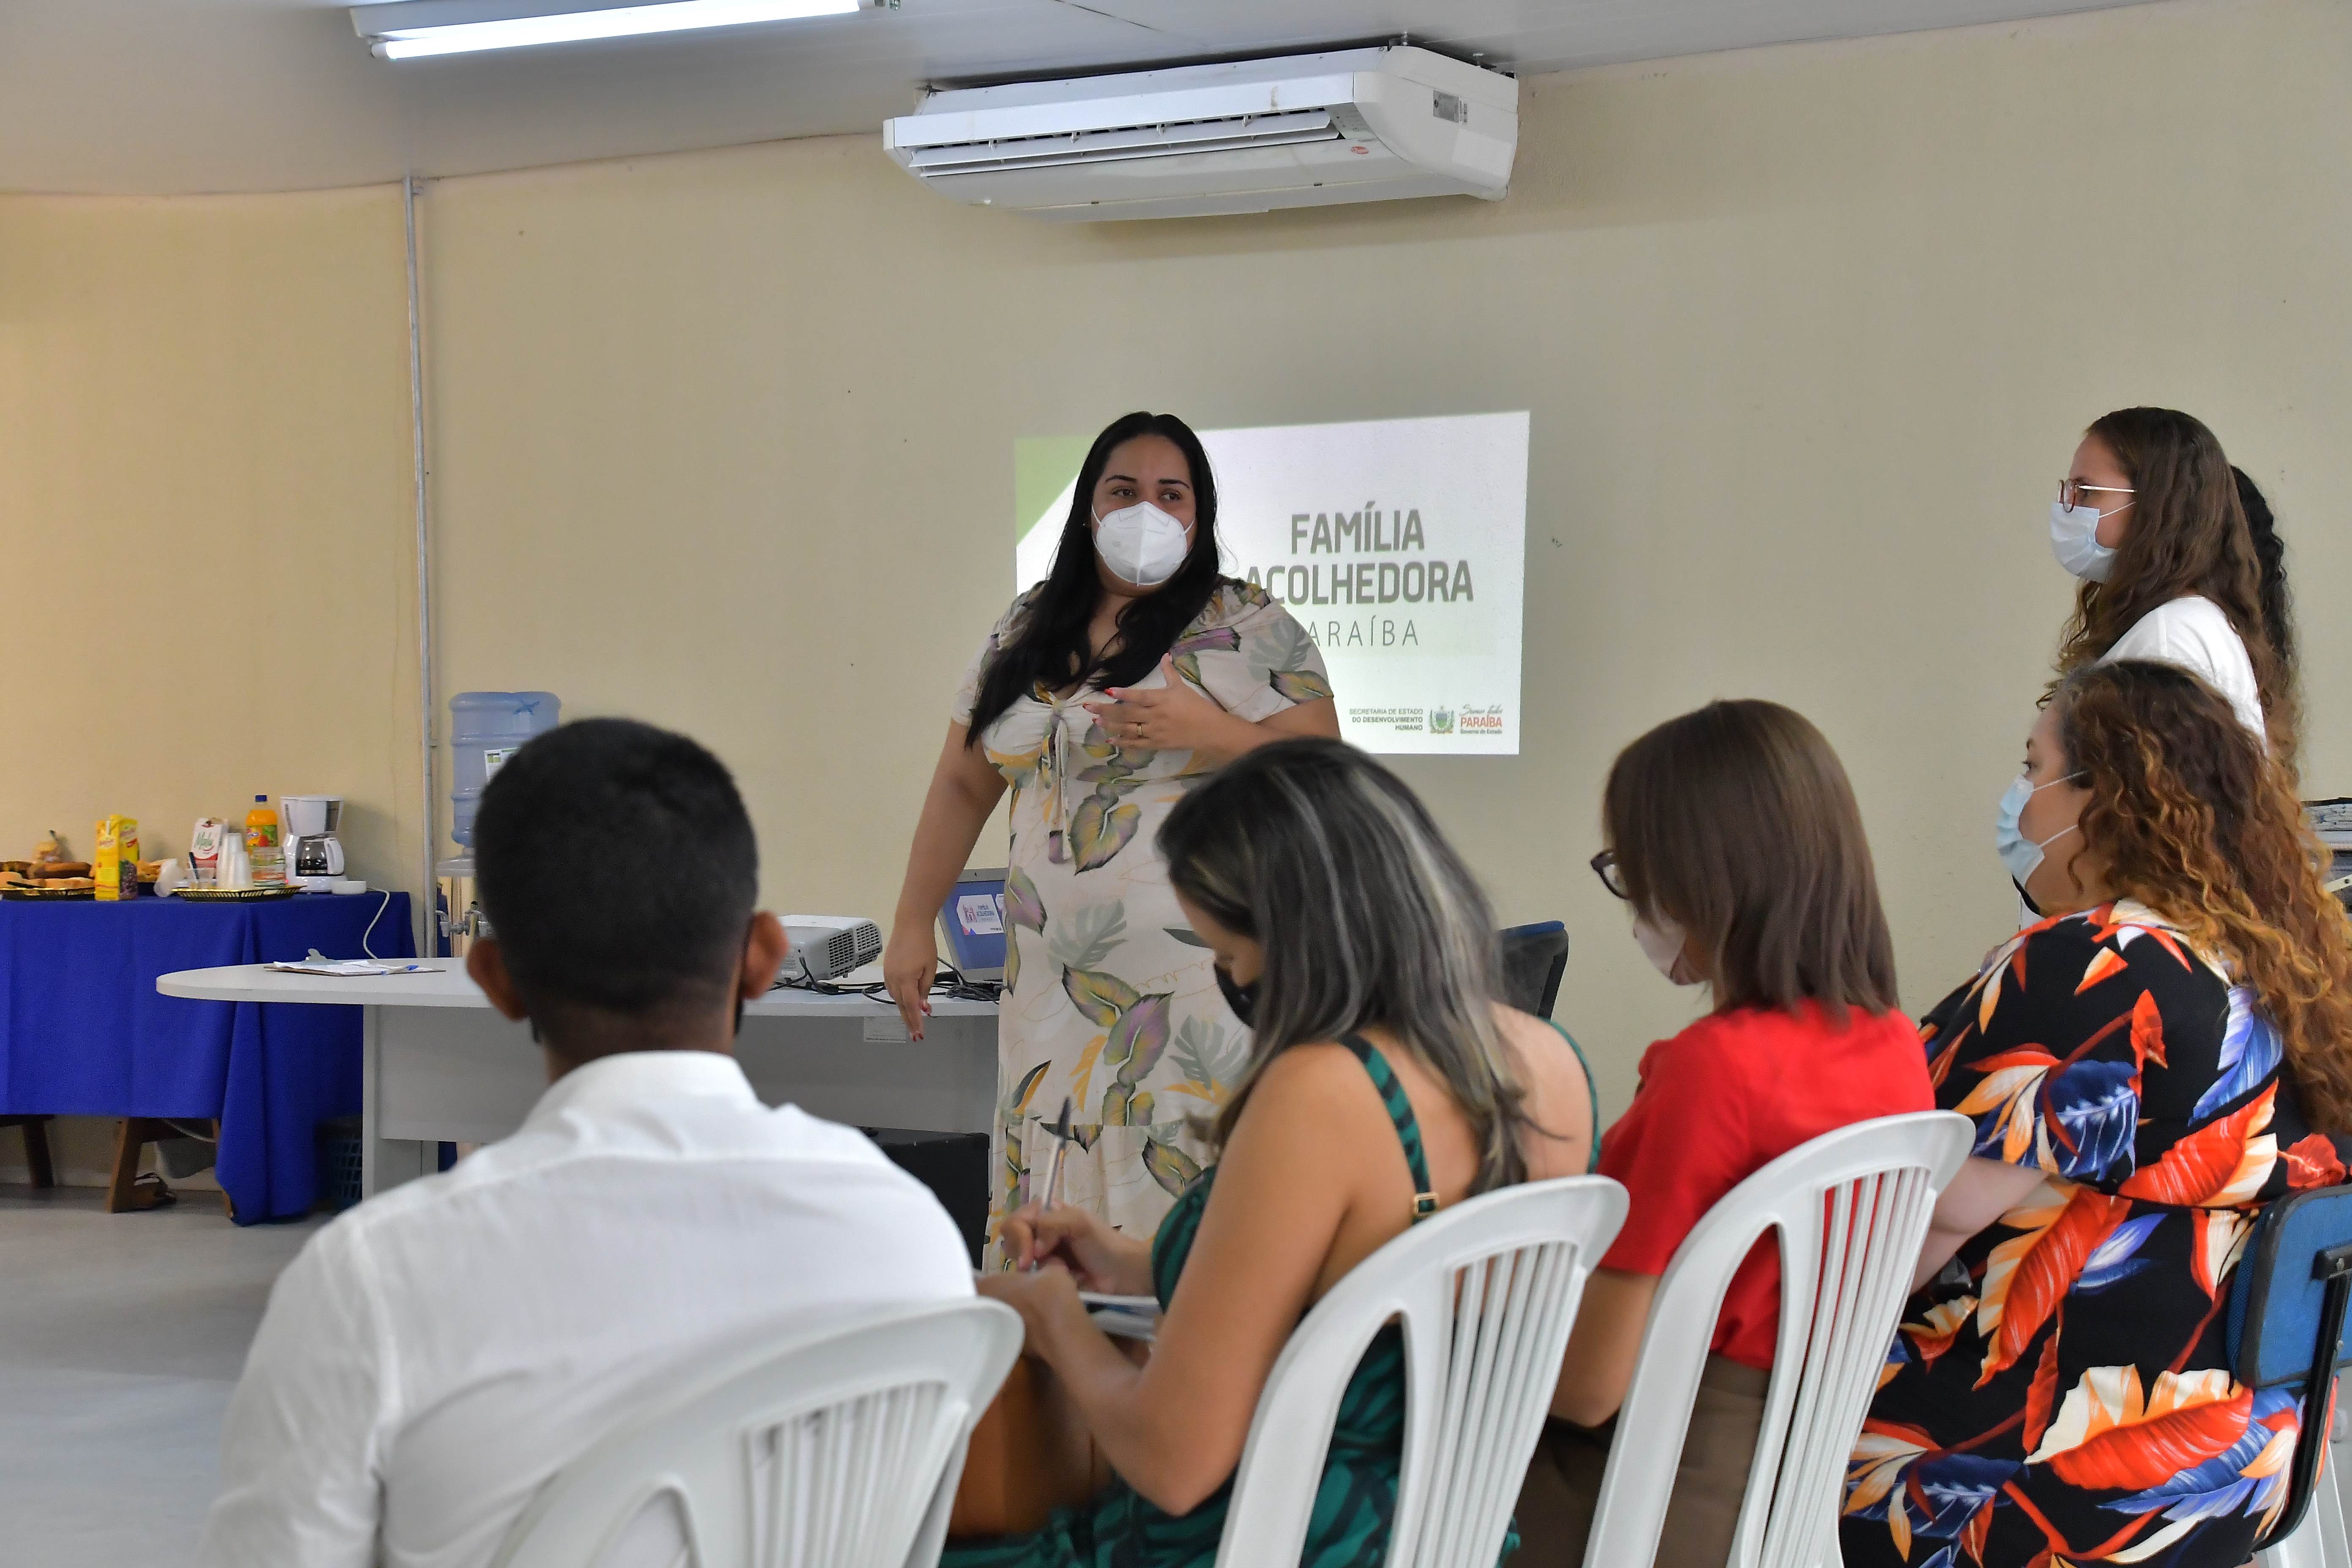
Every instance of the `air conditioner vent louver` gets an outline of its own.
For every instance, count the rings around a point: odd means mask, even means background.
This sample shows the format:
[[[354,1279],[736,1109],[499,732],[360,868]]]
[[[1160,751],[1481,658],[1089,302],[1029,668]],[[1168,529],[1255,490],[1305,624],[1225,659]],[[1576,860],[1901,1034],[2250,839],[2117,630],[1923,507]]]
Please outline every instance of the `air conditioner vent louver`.
[[[1340,135],[1328,110],[1260,115],[1244,114],[1203,120],[946,144],[910,150],[907,166],[926,175],[1018,168],[1044,168],[1337,140]]]
[[[1456,194],[1499,200],[1507,187],[1516,147],[1517,85],[1511,78],[1413,47],[1395,47],[940,91],[927,96],[917,112],[885,123],[884,148],[908,172],[953,199],[1066,220],[1244,213],[1289,206]]]

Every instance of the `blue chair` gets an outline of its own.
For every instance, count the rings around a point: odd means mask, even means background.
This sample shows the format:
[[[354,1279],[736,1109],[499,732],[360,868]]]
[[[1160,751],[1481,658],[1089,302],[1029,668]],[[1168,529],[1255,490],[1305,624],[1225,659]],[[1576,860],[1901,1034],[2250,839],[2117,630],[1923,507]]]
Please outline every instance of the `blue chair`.
[[[1561,984],[1570,941],[1562,921],[1553,921],[1504,929],[1498,935],[1503,971],[1505,1000],[1519,1010],[1549,1019]]]
[[[2284,1550],[2314,1500],[2328,1443],[2331,1394],[2337,1370],[2352,1361],[2344,1339],[2347,1310],[2352,1309],[2352,1186],[2336,1186],[2296,1193],[2266,1206],[2247,1241],[2231,1289],[2226,1331],[2232,1371],[2239,1383],[2258,1391],[2295,1389],[2301,1426],[2285,1500],[2273,1529],[2256,1545],[2273,1562],[2321,1560],[2316,1550]]]

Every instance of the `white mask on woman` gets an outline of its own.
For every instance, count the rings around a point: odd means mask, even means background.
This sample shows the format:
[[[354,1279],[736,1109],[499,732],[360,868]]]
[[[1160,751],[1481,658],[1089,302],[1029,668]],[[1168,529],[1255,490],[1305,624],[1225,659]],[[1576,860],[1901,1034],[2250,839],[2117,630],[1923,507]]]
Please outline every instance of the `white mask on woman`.
[[[2053,554],[2063,568],[2077,578],[2095,583],[2107,582],[2118,551],[2097,541],[2096,531],[2105,514],[2094,505],[2068,507],[2063,500],[2053,500],[2050,515],[2050,533]]]
[[[1158,587],[1175,576],[1191,552],[1182,522],[1146,500],[1097,518],[1095,542],[1105,565],[1122,581],[1145,588]]]
[[[1678,986],[1697,984],[1697,977],[1690,973],[1685,960],[1686,934],[1677,923],[1662,915],[1654,918],[1636,912],[1633,923],[1633,934],[1647,958],[1660,973]]]

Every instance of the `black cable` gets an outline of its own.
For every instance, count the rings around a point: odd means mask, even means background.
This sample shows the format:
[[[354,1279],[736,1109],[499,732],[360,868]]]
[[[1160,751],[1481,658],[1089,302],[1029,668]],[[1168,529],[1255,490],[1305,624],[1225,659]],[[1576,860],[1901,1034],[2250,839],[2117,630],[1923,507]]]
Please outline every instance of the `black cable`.
[[[940,965],[950,978],[943,984],[935,976],[932,991],[934,994],[944,994],[949,999],[993,1003],[1001,999],[1003,988],[1001,983],[971,980],[950,961],[940,960]]]
[[[951,1000],[993,1003],[1001,999],[1002,986],[994,983],[971,980],[950,963],[941,959],[928,994]],[[780,976],[771,990],[796,990],[826,996],[861,996],[872,1000],[889,1000],[887,983],[878,982],[858,986],[847,986],[811,980],[803,974]]]

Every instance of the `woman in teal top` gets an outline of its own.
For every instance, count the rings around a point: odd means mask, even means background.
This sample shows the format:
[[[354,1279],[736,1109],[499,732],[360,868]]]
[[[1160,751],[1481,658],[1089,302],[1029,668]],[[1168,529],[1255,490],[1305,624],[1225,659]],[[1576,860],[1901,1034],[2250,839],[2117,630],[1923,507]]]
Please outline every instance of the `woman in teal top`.
[[[1202,1103],[1220,1160],[1193,1178],[1150,1245],[1071,1206],[1017,1213],[1001,1237],[1015,1272],[983,1279],[981,1289],[1023,1313],[1029,1352],[1052,1365],[1118,1478],[1104,1494],[1026,1537],[952,1542],[943,1562],[954,1568],[1178,1568],[1213,1562],[1230,1485],[1261,1390],[1289,1334],[1313,1303],[1359,1263],[1420,1218],[1482,1190],[1591,1169],[1593,1110],[1589,1073],[1563,1033],[1498,1004],[1493,921],[1480,889],[1409,789],[1375,762],[1335,742],[1302,740],[1264,746],[1196,788],[1170,816],[1159,841],[1192,933],[1213,953],[1222,987],[1253,1033],[1250,1060],[1228,1099]],[[1301,1568],[1375,1568],[1384,1559],[1401,1461],[1404,1401],[1402,1344],[1393,1328],[1373,1340],[1342,1398]],[[1164,1310],[1151,1360],[1139,1369],[1088,1320],[1078,1289],[1155,1296]],[[1138,1053],[1186,1047],[1136,1030],[1107,1035],[1099,1051],[1114,1068]]]

